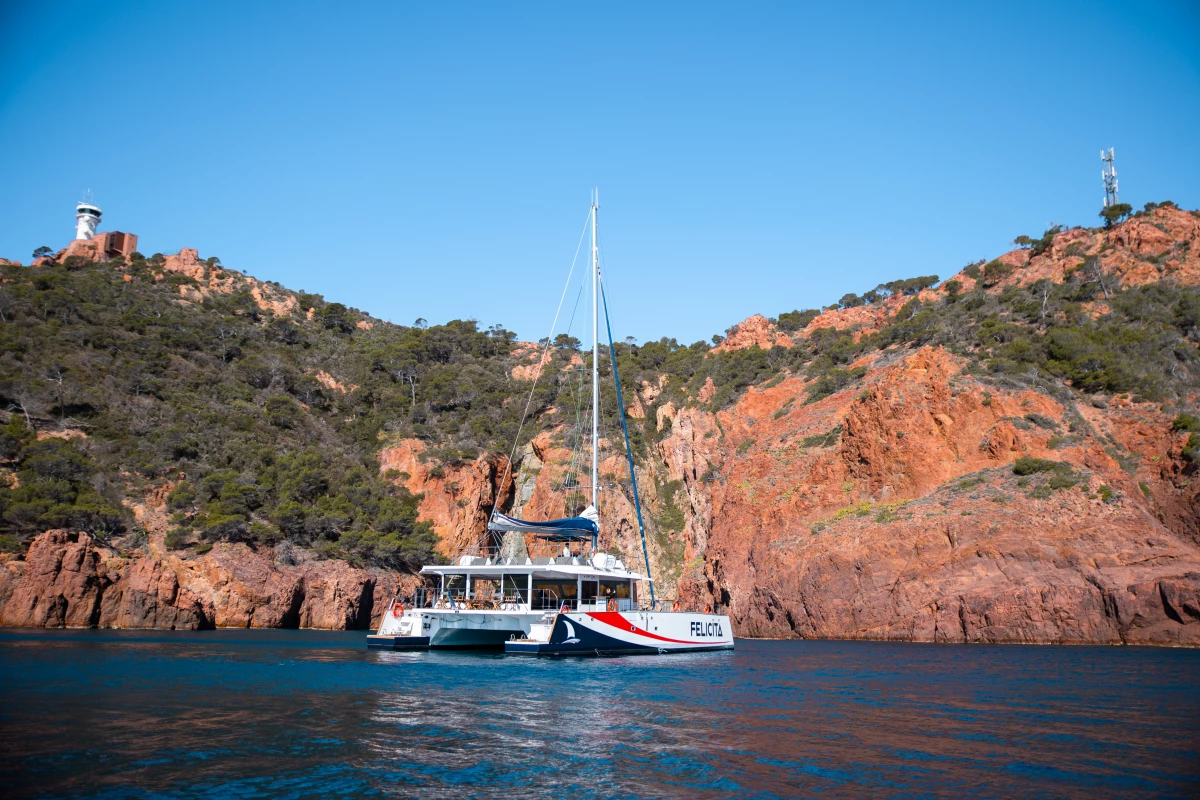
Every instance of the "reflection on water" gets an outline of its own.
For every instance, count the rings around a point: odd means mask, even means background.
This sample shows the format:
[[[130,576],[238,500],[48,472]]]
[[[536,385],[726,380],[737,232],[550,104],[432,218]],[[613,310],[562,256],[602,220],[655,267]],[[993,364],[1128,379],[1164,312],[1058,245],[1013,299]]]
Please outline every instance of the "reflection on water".
[[[535,660],[469,653],[402,653],[367,651],[362,633],[255,631],[188,633],[8,631],[0,633],[0,780],[11,796],[131,797],[598,796],[774,797],[941,796],[1186,797],[1200,795],[1200,651],[1166,649],[945,646],[842,642],[739,642],[735,652],[582,660]]]

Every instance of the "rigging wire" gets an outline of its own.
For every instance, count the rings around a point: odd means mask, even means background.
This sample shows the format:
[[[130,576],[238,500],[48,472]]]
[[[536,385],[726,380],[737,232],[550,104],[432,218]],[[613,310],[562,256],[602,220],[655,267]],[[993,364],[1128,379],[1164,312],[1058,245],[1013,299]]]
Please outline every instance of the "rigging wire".
[[[585,220],[569,272],[551,327],[545,346],[537,358],[534,378],[514,441],[499,487],[503,487],[511,473],[513,461],[523,428],[527,418],[537,384],[543,371],[543,363],[545,356],[552,344],[554,333],[571,280],[581,246],[587,232],[591,211]],[[491,514],[494,515],[501,493],[497,490]]]
[[[638,494],[636,470],[629,438],[627,425],[625,417],[614,344],[612,339],[611,324],[608,312],[606,297],[603,293],[603,284],[601,284],[601,290],[604,301],[605,319],[609,342],[610,356],[612,362],[620,419],[624,436],[627,459],[642,547],[647,579],[651,595],[651,607],[656,605],[654,585],[650,570],[644,523]]]

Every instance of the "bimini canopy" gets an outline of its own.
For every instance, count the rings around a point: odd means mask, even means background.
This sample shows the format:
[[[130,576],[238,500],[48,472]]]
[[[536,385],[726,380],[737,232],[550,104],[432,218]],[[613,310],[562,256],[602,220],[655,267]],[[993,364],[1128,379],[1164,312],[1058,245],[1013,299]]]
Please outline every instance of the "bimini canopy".
[[[534,534],[543,539],[553,541],[571,541],[583,539],[589,539],[598,534],[597,513],[594,507],[590,506],[577,517],[537,522],[518,519],[494,511],[488,526],[489,531],[513,531]]]

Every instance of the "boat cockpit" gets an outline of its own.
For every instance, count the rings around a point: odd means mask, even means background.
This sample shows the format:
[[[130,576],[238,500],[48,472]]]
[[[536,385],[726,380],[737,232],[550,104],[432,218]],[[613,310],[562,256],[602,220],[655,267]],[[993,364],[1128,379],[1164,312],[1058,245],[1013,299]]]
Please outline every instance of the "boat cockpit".
[[[587,541],[561,542],[534,541],[521,555],[502,553],[503,547],[477,548],[471,554],[459,554],[450,565],[426,566],[420,573],[436,579],[438,585],[415,590],[413,601],[415,608],[528,612],[568,609],[574,611],[626,611],[638,608],[637,582],[645,577],[629,570],[617,556],[603,552],[592,553]]]

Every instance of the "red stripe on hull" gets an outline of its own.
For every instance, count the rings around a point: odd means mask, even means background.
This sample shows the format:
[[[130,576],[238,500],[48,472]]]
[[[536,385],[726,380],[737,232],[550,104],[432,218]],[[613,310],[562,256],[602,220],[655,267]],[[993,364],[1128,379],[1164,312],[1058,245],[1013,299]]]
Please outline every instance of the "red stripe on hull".
[[[667,642],[693,645],[710,644],[706,641],[686,640],[680,640],[661,636],[641,629],[626,619],[618,612],[587,612],[587,616],[618,629],[656,640]]]

